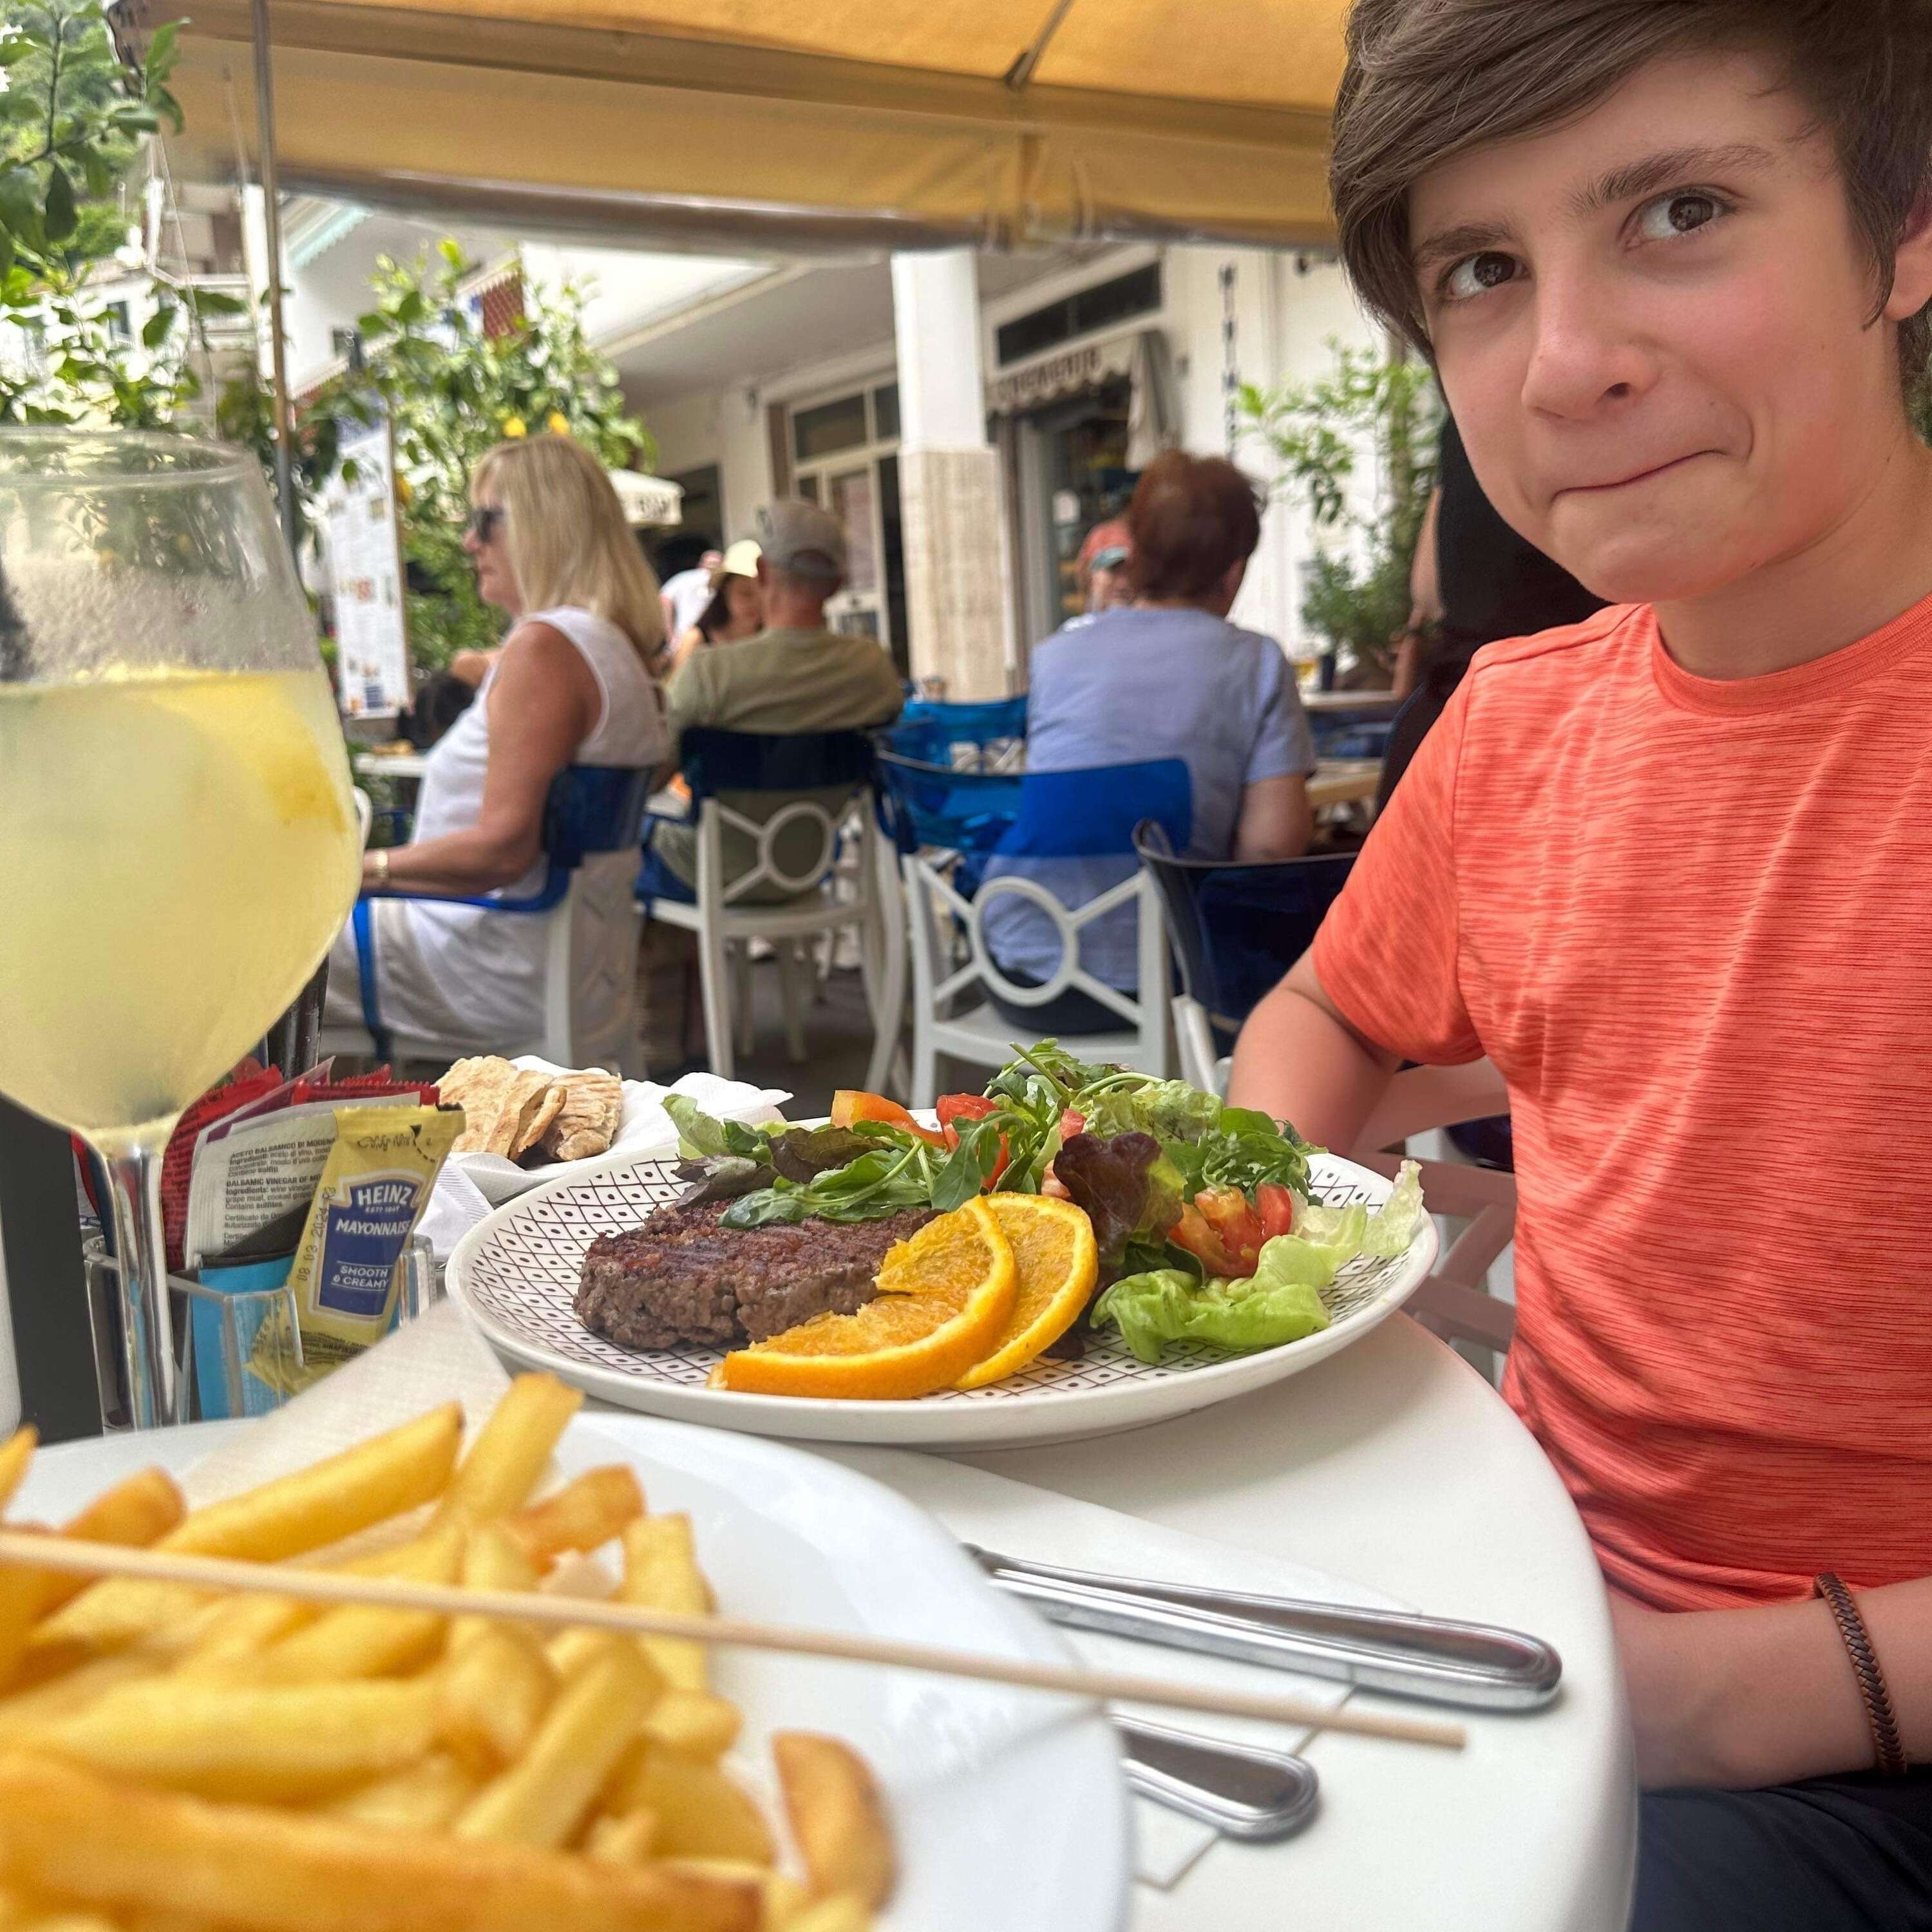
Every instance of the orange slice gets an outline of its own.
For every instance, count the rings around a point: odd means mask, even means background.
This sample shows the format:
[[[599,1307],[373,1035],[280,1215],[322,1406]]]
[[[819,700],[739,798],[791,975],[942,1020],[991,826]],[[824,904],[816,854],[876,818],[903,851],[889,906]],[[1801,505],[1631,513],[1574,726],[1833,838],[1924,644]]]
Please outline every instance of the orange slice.
[[[869,1399],[908,1399],[948,1387],[998,1342],[1011,1314],[1018,1290],[1016,1259],[1000,1222],[982,1196],[933,1221],[886,1253],[878,1276],[878,1298],[853,1315],[825,1314],[724,1358],[716,1378],[730,1390],[783,1395]]]
[[[1013,1192],[998,1192],[986,1198],[1014,1252],[1018,1286],[1012,1313],[994,1349],[958,1378],[956,1387],[972,1390],[1004,1378],[1025,1367],[1072,1325],[1087,1304],[1097,1280],[1097,1254],[1091,1223],[1084,1211],[1068,1200]]]

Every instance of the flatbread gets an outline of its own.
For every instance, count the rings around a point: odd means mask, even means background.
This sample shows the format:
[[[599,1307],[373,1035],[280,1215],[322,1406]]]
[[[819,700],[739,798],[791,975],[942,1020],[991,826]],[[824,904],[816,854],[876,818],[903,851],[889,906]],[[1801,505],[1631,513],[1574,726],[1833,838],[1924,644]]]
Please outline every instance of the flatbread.
[[[524,1116],[509,1150],[509,1157],[514,1161],[536,1148],[560,1114],[566,1102],[566,1090],[561,1080],[549,1080]]]
[[[622,1118],[622,1086],[619,1077],[598,1068],[552,1075],[538,1070],[522,1070],[500,1056],[478,1056],[457,1060],[438,1082],[441,1100],[464,1108],[466,1125],[453,1151],[494,1153],[517,1161],[538,1151],[554,1160],[575,1160],[608,1150]]]
[[[608,1150],[621,1122],[622,1100],[622,1083],[617,1076],[599,1070],[590,1070],[562,1076],[553,1087],[564,1094],[562,1106],[542,1138],[542,1150],[557,1161],[581,1159]]]
[[[492,1055],[458,1060],[438,1082],[440,1100],[462,1106],[466,1119],[464,1130],[454,1144],[454,1152],[475,1152],[484,1149],[518,1071],[508,1060]]]

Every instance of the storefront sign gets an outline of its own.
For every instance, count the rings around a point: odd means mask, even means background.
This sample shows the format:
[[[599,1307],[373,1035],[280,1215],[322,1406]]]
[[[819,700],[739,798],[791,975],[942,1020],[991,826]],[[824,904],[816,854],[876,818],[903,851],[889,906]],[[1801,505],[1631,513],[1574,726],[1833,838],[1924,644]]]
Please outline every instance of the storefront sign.
[[[1110,376],[1126,374],[1132,356],[1132,338],[1112,342],[1090,344],[1058,352],[998,376],[988,385],[988,408],[995,414],[1016,413],[1098,386]]]

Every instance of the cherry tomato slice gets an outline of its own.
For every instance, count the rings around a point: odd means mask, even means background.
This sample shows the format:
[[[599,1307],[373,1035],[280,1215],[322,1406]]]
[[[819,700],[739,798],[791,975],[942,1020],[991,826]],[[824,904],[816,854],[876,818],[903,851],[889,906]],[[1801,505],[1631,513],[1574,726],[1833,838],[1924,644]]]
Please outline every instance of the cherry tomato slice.
[[[1256,1204],[1262,1222],[1264,1240],[1292,1233],[1295,1206],[1295,1197],[1292,1190],[1282,1184],[1264,1183],[1256,1190]]]

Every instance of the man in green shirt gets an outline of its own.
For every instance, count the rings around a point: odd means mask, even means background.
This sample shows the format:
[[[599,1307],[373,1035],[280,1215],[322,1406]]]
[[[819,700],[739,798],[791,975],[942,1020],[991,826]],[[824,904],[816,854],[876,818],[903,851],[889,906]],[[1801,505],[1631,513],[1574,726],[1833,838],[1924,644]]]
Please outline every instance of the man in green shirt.
[[[890,657],[875,640],[829,629],[824,608],[844,579],[845,542],[838,520],[816,504],[785,499],[762,508],[758,514],[758,572],[767,628],[751,639],[692,652],[667,690],[670,728],[674,748],[687,729],[701,727],[754,734],[790,735],[875,728],[892,722],[902,707],[901,684]],[[695,826],[659,820],[651,842],[646,872],[668,888],[665,872],[690,890],[698,878]],[[811,800],[836,812],[845,796],[842,788],[824,791],[722,795],[721,803],[762,824],[796,799]],[[777,860],[788,872],[806,870],[819,844],[812,827],[801,822],[780,832]],[[734,878],[756,862],[751,838],[727,826],[724,844],[726,876]],[[778,889],[762,885],[745,898],[763,902],[785,896]]]

